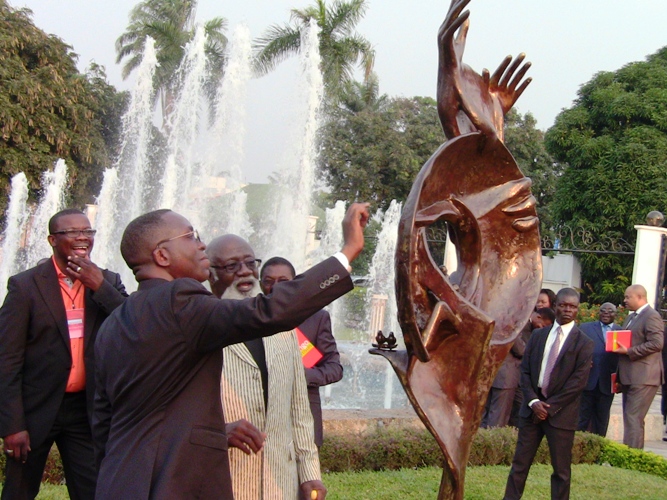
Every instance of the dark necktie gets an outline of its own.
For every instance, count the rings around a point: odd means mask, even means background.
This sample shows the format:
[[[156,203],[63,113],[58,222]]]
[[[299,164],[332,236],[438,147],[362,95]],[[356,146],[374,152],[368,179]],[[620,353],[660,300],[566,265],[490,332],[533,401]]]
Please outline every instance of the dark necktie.
[[[625,327],[628,328],[634,319],[636,318],[637,314],[636,312],[632,312],[628,317]]]
[[[556,331],[556,338],[554,342],[551,347],[548,357],[542,384],[542,392],[545,397],[549,397],[547,392],[550,381],[551,375],[556,363],[558,356],[563,334],[562,328],[559,326]]]
[[[257,364],[260,370],[265,406],[265,411],[268,407],[268,371],[266,362],[265,347],[261,338],[245,341],[244,343],[250,352],[253,358]]]

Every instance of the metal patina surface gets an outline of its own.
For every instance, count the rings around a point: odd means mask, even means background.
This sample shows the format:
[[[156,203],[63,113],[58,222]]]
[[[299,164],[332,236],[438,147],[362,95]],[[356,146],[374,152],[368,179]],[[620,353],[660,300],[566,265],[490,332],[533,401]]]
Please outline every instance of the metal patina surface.
[[[439,499],[462,499],[466,464],[472,440],[478,428],[488,392],[496,372],[532,311],[540,289],[542,277],[539,226],[530,180],[524,176],[502,141],[504,117],[531,81],[523,78],[531,63],[523,63],[524,53],[515,58],[508,56],[492,75],[485,69],[480,76],[462,62],[469,21],[469,11],[463,11],[471,0],[453,0],[439,32],[438,111],[447,140],[422,168],[415,181],[402,211],[395,262],[398,314],[407,350],[395,351],[372,349],[372,353],[384,356],[392,364],[416,412],[437,440],[446,458]],[[449,235],[457,250],[458,267],[451,275],[431,256],[426,237],[428,229],[447,222]]]

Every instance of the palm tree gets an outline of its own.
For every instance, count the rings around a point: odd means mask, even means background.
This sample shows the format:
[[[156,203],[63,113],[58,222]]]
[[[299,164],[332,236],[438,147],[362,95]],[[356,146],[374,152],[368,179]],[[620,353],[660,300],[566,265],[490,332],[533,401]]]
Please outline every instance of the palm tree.
[[[350,80],[343,85],[339,97],[338,106],[342,111],[355,114],[365,110],[374,111],[378,111],[389,102],[386,94],[380,94],[379,87],[379,81],[376,73],[372,72],[365,82],[361,82],[354,80]]]
[[[117,63],[128,57],[123,67],[123,78],[127,78],[131,72],[139,66],[143,57],[146,35],[154,39],[157,53],[158,67],[155,74],[155,79],[161,101],[163,117],[167,115],[176,90],[175,73],[183,58],[185,45],[194,37],[194,22],[197,0],[144,0],[135,6],[130,13],[130,23],[123,34],[116,40]],[[224,32],[226,28],[226,20],[219,16],[206,22],[203,27],[207,36],[206,52],[210,68],[211,80],[217,81],[222,75],[225,61],[224,52],[227,42]]]
[[[374,60],[374,51],[369,41],[353,30],[362,18],[367,8],[366,0],[336,0],[328,7],[325,0],[315,0],[314,4],[303,9],[292,9],[290,23],[283,26],[275,25],[270,26],[263,36],[255,41],[255,68],[258,74],[263,75],[273,69],[277,64],[300,50],[302,32],[308,27],[311,19],[315,19],[320,30],[319,39],[319,47],[322,60],[322,68],[326,94],[330,101],[337,102],[341,91],[345,84],[353,80],[353,68],[360,65],[364,72],[364,80],[368,79],[372,72]]]

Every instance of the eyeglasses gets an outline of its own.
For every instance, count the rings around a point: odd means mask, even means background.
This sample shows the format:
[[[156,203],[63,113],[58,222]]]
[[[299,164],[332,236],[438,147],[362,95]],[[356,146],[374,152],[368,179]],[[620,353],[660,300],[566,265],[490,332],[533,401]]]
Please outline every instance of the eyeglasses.
[[[224,265],[218,266],[212,265],[209,267],[216,269],[220,269],[229,274],[234,274],[241,270],[243,265],[251,271],[256,271],[262,263],[261,259],[249,259],[244,261],[238,261],[234,262]]]
[[[55,231],[49,234],[56,235],[62,234],[71,239],[76,238],[82,235],[86,237],[94,237],[97,231],[94,229],[71,229],[69,230],[65,230]]]
[[[154,251],[158,249],[160,245],[181,238],[188,238],[200,242],[201,240],[199,234],[197,230],[193,230],[186,233],[167,239],[161,241],[156,244]]]

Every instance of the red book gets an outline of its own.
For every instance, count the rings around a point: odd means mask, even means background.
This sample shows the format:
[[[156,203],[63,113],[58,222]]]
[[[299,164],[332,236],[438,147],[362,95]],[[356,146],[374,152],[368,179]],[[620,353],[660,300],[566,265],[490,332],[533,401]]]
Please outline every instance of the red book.
[[[606,332],[606,341],[605,350],[609,352],[617,351],[618,347],[619,342],[620,343],[627,348],[630,348],[632,345],[631,341],[632,333],[630,330],[611,330]]]
[[[305,368],[311,368],[317,364],[322,359],[323,355],[308,339],[299,328],[295,328],[303,364]]]

